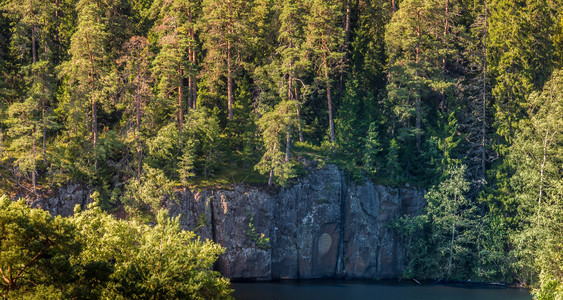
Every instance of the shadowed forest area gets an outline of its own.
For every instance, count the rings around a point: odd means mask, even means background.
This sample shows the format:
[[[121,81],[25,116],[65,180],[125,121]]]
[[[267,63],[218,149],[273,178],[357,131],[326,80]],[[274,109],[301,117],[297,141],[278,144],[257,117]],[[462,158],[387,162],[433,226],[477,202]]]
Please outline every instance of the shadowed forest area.
[[[0,193],[12,199],[47,197],[63,186],[76,182],[96,189],[98,219],[105,212],[123,208],[129,216],[142,221],[127,230],[146,230],[142,222],[171,223],[160,211],[161,200],[179,190],[226,187],[241,183],[281,189],[305,174],[304,159],[339,165],[353,181],[369,180],[388,186],[411,186],[429,191],[424,215],[401,218],[394,224],[406,244],[408,262],[403,277],[416,279],[467,280],[529,285],[542,300],[563,298],[563,3],[559,0],[139,0],[0,0]],[[1,203],[6,210],[15,204]]]

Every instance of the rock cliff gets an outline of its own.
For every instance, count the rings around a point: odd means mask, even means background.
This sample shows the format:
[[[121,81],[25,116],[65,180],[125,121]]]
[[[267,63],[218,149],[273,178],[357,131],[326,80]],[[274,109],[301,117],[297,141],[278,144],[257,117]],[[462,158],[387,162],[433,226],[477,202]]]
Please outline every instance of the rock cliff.
[[[395,218],[404,214],[414,215],[421,212],[425,204],[423,191],[410,188],[392,188],[373,184],[370,180],[360,184],[346,182],[344,173],[332,164],[321,168],[309,167],[309,175],[303,177],[289,187],[276,191],[236,184],[231,190],[211,190],[191,191],[177,194],[177,201],[167,201],[166,205],[172,215],[180,215],[180,220],[185,229],[196,231],[202,239],[211,239],[225,247],[227,251],[217,261],[217,268],[224,276],[235,279],[255,280],[325,278],[352,278],[373,279],[398,277],[403,266],[403,251],[395,231],[389,227]],[[78,186],[72,186],[60,191],[59,196],[34,204],[57,214],[70,215],[75,204],[85,205],[89,200],[86,192]]]

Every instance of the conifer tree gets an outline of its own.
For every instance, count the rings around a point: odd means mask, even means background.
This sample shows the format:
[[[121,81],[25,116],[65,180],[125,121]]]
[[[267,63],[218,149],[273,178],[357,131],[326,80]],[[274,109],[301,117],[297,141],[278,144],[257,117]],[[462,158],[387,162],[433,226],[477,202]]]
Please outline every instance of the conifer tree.
[[[243,66],[243,59],[246,49],[243,37],[247,36],[248,32],[248,25],[246,24],[254,1],[232,0],[221,1],[205,0],[202,3],[202,17],[200,20],[199,28],[203,28],[203,48],[206,52],[203,72],[205,72],[216,85],[219,80],[226,80],[227,100],[227,115],[229,120],[233,120],[233,111],[235,80],[238,72]]]
[[[150,69],[150,58],[153,56],[149,49],[150,44],[145,37],[134,36],[124,46],[125,54],[121,57],[119,62],[124,65],[122,79],[124,86],[121,97],[126,112],[130,118],[127,122],[127,128],[134,122],[133,133],[135,144],[137,167],[137,178],[140,179],[142,162],[142,148],[141,133],[142,120],[146,112],[146,108],[153,97],[151,84],[153,83],[154,77]]]
[[[337,73],[343,66],[343,57],[345,53],[343,47],[345,40],[345,32],[340,23],[343,15],[342,3],[339,1],[332,1],[310,0],[306,3],[309,5],[309,12],[307,16],[306,42],[308,51],[310,51],[314,70],[316,71],[318,84],[324,88],[326,93],[329,122],[329,134],[330,142],[334,144],[335,136],[333,113],[333,107],[334,105],[331,78],[333,74]]]
[[[264,114],[258,121],[258,125],[261,131],[265,149],[265,153],[259,163],[255,165],[254,169],[258,171],[262,174],[269,173],[268,185],[271,186],[275,177],[276,182],[282,186],[286,184],[288,179],[295,176],[292,170],[292,166],[287,154],[284,152],[281,140],[288,134],[290,129],[295,127],[296,120],[295,116],[296,112],[295,104],[291,101],[282,101],[272,110]]]
[[[51,2],[29,0],[23,2],[17,1],[8,1],[4,7],[14,21],[15,25],[12,35],[12,50],[20,59],[23,63],[20,70],[20,76],[24,79],[25,93],[22,97],[24,101],[14,103],[9,110],[9,114],[13,119],[8,121],[13,125],[10,134],[14,140],[11,148],[20,153],[29,153],[17,159],[20,169],[25,172],[30,171],[34,194],[36,190],[37,161],[41,155],[44,165],[47,161],[47,130],[52,124],[49,106],[56,90],[53,75],[53,56],[52,50],[53,38],[50,28],[54,25],[53,14],[55,8]],[[38,136],[42,136],[42,146],[39,146]]]
[[[70,92],[70,106],[78,110],[79,115],[71,114],[73,121],[83,126],[84,122],[90,122],[87,131],[91,134],[92,148],[89,160],[93,160],[95,170],[98,166],[98,112],[100,105],[107,100],[104,94],[104,87],[108,86],[107,79],[109,74],[108,63],[107,42],[109,38],[107,26],[107,12],[117,5],[116,0],[108,3],[101,3],[96,0],[80,0],[76,6],[78,17],[77,31],[72,35],[69,53],[71,55],[70,60],[63,63],[60,67],[61,73],[67,82]],[[88,111],[90,112],[89,118],[82,114]]]
[[[177,123],[181,133],[184,117],[184,107],[187,112],[196,100],[196,83],[195,78],[196,68],[195,59],[196,55],[195,24],[193,13],[196,7],[195,1],[188,0],[180,1],[173,1],[163,0],[153,2],[153,11],[157,13],[158,19],[153,30],[159,36],[158,45],[161,49],[156,56],[154,62],[154,69],[158,82],[159,97],[165,99],[169,99],[173,96],[177,97],[177,104],[174,109],[177,113]],[[184,86],[184,79],[188,77],[188,91],[186,92]],[[185,106],[184,94],[187,94],[188,101],[187,106]]]
[[[490,8],[488,31],[489,40],[488,45],[488,63],[495,82],[492,92],[495,99],[495,127],[499,135],[509,142],[518,126],[518,120],[523,117],[526,108],[525,101],[529,94],[535,89],[539,89],[549,77],[554,66],[554,51],[552,37],[556,28],[549,2],[545,0],[535,1],[518,1],[496,0],[490,2]]]
[[[561,116],[563,112],[563,74],[562,70],[557,70],[546,84],[542,92],[533,92],[528,99],[527,119],[521,120],[512,145],[509,159],[516,171],[511,180],[513,194],[518,202],[522,221],[519,225],[522,230],[513,237],[515,246],[514,253],[518,259],[518,265],[520,274],[524,275],[529,272],[539,272],[546,285],[541,287],[546,291],[561,289],[561,261],[558,248],[563,241],[561,235],[563,184],[563,177],[560,169],[563,164],[563,120]],[[556,286],[549,287],[548,282],[556,282]],[[533,276],[523,280],[534,280]]]

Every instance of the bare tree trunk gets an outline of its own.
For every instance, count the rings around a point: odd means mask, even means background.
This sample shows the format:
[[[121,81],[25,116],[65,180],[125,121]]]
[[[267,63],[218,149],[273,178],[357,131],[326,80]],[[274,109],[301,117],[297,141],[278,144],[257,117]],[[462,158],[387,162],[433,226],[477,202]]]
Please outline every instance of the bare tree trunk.
[[[329,76],[328,69],[328,64],[326,54],[324,54],[324,66],[326,86],[328,105],[329,120],[330,134],[330,142],[334,144],[335,136],[334,124],[333,120],[332,105],[331,93]]]
[[[273,169],[271,169],[269,175],[268,186],[272,186],[273,180]]]
[[[35,135],[36,127],[37,126],[33,125],[32,134],[32,154],[33,158],[32,165],[32,179],[33,191],[35,195],[37,195],[36,182],[36,146]]]
[[[195,77],[196,69],[196,58],[195,37],[195,32],[192,26],[189,30],[189,35],[191,39],[191,45],[189,50],[188,57],[191,63],[191,67],[189,77],[189,89],[188,93],[191,95],[189,97],[190,101],[187,105],[194,109],[196,108],[197,92],[196,93],[197,88],[196,75]],[[193,20],[191,8],[188,11],[188,23],[193,24]]]
[[[286,135],[286,146],[285,157],[285,161],[286,163],[289,162],[290,156],[291,137],[290,132],[290,128],[288,128]]]
[[[197,105],[197,79],[195,74],[195,70],[194,69],[191,75],[192,79],[192,99],[193,109],[196,109]],[[193,66],[195,69],[196,63],[196,53],[194,49],[192,52],[192,60]],[[192,37],[194,36],[193,29],[192,31]]]
[[[304,140],[303,138],[302,127],[300,113],[299,101],[299,97],[297,87],[294,88],[295,92],[295,100],[297,116],[298,122],[298,126],[299,140],[302,144]]]
[[[453,252],[455,236],[455,222],[452,226],[451,240],[450,251],[450,255],[448,265],[448,276],[451,275],[451,271],[453,262]]]
[[[178,90],[178,102],[179,108],[178,115],[179,131],[181,134],[183,127],[183,79],[181,67],[182,66],[178,65],[178,74],[179,78],[178,79],[179,83]]]
[[[140,88],[138,84],[137,85],[137,90],[135,99],[136,109],[136,125],[135,138],[136,142],[137,162],[137,178],[140,182],[141,172],[141,167],[142,153],[141,149],[139,136],[140,134],[141,112],[140,111]]]
[[[228,119],[231,120],[233,119],[233,113],[232,109],[233,99],[233,92],[232,73],[231,52],[231,44],[229,40],[227,43],[227,73],[228,105]]]
[[[415,106],[416,122],[415,127],[416,125],[416,134],[415,132],[417,146],[417,150],[420,154],[421,150],[421,120],[422,118],[421,113],[422,115],[421,108],[421,99],[419,95],[417,95],[415,99]],[[419,63],[419,59],[421,39],[421,31],[420,24],[418,24],[416,30],[417,34],[417,38],[418,40],[416,46],[415,63],[417,64]]]
[[[546,166],[547,151],[549,136],[549,130],[547,130],[544,138],[543,139],[543,157],[542,162],[540,166],[540,184],[539,188],[538,205],[538,211],[537,213],[538,221],[539,223],[539,219],[543,194],[544,176],[545,164]],[[552,136],[555,135],[555,131]]]

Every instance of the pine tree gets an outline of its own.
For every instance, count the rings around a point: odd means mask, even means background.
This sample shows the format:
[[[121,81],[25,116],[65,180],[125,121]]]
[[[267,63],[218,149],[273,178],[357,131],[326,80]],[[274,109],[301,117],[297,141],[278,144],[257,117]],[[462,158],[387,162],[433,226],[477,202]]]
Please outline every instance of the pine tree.
[[[246,49],[243,37],[247,36],[248,31],[248,26],[246,22],[249,18],[249,13],[252,7],[253,1],[233,0],[220,1],[204,0],[202,4],[203,17],[200,20],[199,27],[204,29],[202,33],[203,37],[203,48],[206,52],[203,72],[213,81],[212,85],[223,79],[227,80],[227,115],[229,120],[233,120],[233,111],[235,80],[237,76],[237,72],[243,67],[243,58]]]
[[[154,60],[154,72],[158,81],[159,98],[170,99],[173,95],[177,97],[177,107],[174,109],[177,113],[177,124],[181,133],[184,116],[185,98],[184,94],[188,95],[188,101],[186,111],[193,107],[196,100],[196,82],[195,78],[196,70],[196,60],[195,22],[193,17],[193,13],[196,7],[195,1],[186,0],[184,1],[167,1],[163,0],[153,2],[153,11],[158,13],[158,19],[153,30],[159,36],[158,45],[160,49]],[[188,78],[188,90],[186,94],[184,87],[184,79]],[[176,91],[175,95],[172,91]]]
[[[307,50],[311,52],[311,58],[313,62],[313,67],[317,74],[316,79],[319,85],[325,89],[327,100],[327,105],[329,121],[329,133],[330,143],[334,143],[335,139],[335,135],[333,115],[333,98],[334,94],[331,89],[332,87],[332,76],[345,66],[343,64],[343,59],[345,52],[343,48],[345,41],[345,32],[340,23],[343,15],[342,2],[334,0],[327,1],[315,0],[310,0],[306,3],[310,6],[306,21],[308,26],[305,33],[307,46]]]
[[[150,44],[145,37],[134,36],[124,46],[124,55],[120,58],[119,62],[124,65],[123,72],[121,76],[124,87],[121,97],[122,103],[125,107],[125,111],[129,118],[127,122],[127,128],[133,127],[133,134],[135,142],[136,157],[137,163],[137,178],[140,179],[141,173],[143,144],[141,140],[142,133],[141,129],[143,117],[146,113],[146,108],[153,97],[152,88],[151,84],[154,82],[154,77],[150,69],[150,58],[153,56],[149,49]],[[129,125],[134,122],[134,126]]]
[[[16,161],[28,163],[18,164],[23,172],[31,171],[31,179],[34,193],[36,193],[36,184],[37,164],[41,151],[43,164],[47,163],[47,130],[53,125],[49,107],[56,89],[53,76],[53,55],[52,51],[53,37],[50,29],[54,24],[53,12],[55,8],[52,3],[41,1],[29,1],[21,2],[7,2],[5,8],[14,22],[14,28],[12,36],[12,49],[22,62],[20,73],[21,78],[25,79],[25,93],[23,102],[14,103],[9,110],[9,114],[13,118],[11,134],[14,139],[12,147],[17,152],[23,151],[25,157],[19,157]],[[42,136],[42,147],[39,146],[38,136]],[[20,123],[19,118],[24,121]]]
[[[108,62],[107,42],[109,38],[107,26],[107,11],[113,8],[118,3],[112,2],[102,4],[95,0],[80,0],[76,6],[78,17],[77,30],[72,36],[69,52],[71,56],[70,60],[63,63],[60,67],[61,74],[67,82],[70,93],[70,105],[79,115],[70,113],[75,123],[82,124],[85,120],[91,123],[87,130],[91,133],[92,151],[89,157],[94,161],[94,169],[98,168],[98,114],[99,106],[107,100],[104,94],[104,88],[108,86],[107,80],[110,73],[108,69]],[[81,114],[90,110],[90,118]]]
[[[446,4],[442,5],[441,1],[433,0],[420,3],[416,1],[402,1],[399,9],[393,16],[386,30],[386,40],[390,59],[388,93],[389,100],[397,121],[401,122],[410,134],[415,135],[417,152],[421,152],[423,130],[422,126],[426,110],[423,106],[423,98],[437,92],[444,95],[451,86],[451,81],[444,76],[446,63],[452,47],[449,43],[449,36],[455,25],[451,24],[447,9],[442,9]],[[441,105],[443,110],[446,104],[442,95]],[[414,129],[411,129],[411,120],[414,116]]]

